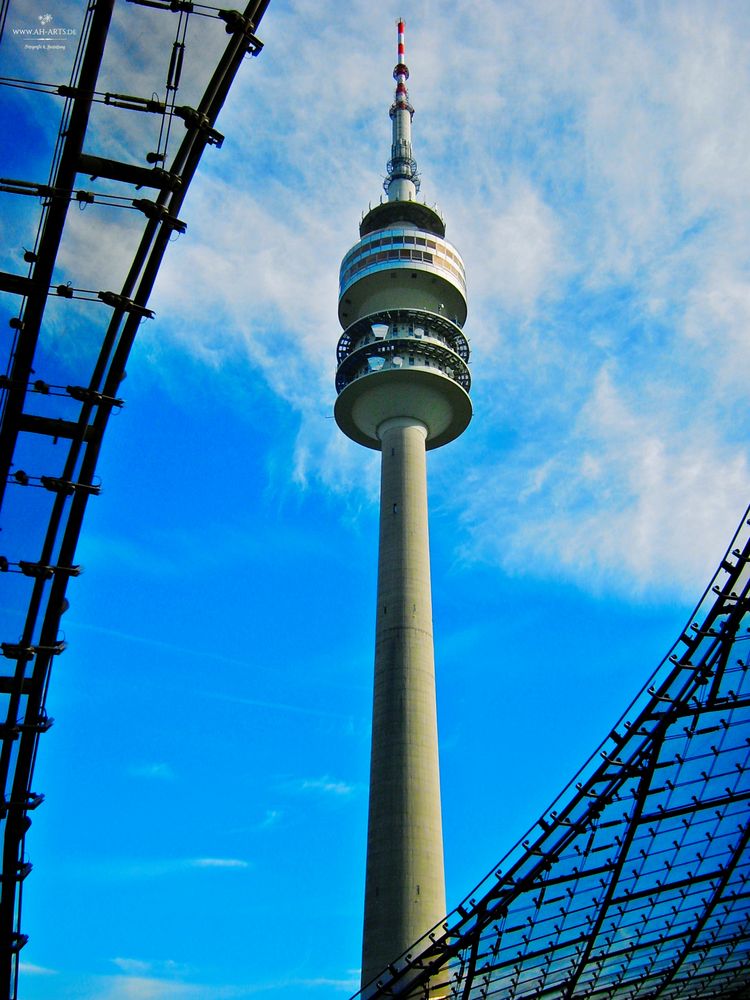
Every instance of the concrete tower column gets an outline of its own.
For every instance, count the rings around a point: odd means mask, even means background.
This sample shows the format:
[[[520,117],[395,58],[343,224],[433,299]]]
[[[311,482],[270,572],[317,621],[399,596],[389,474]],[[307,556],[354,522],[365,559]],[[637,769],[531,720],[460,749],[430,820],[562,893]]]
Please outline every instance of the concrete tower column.
[[[442,919],[446,911],[443,860],[431,599],[425,442],[428,428],[418,420],[392,417],[378,427],[382,456],[379,561],[377,603],[374,695],[362,976],[365,985],[424,933]]]

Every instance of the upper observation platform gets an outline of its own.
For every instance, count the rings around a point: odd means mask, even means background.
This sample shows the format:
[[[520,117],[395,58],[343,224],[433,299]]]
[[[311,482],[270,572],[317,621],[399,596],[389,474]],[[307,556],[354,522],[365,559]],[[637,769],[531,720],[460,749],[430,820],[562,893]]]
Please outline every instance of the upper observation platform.
[[[465,268],[459,252],[445,239],[415,227],[395,226],[374,231],[359,241],[343,258],[340,271],[339,294],[339,321],[345,327],[363,315],[362,309],[366,302],[370,313],[381,303],[385,307],[409,306],[416,307],[421,303],[424,308],[446,316],[459,325],[464,325],[467,313]],[[406,272],[409,277],[405,284],[402,275],[397,272]]]

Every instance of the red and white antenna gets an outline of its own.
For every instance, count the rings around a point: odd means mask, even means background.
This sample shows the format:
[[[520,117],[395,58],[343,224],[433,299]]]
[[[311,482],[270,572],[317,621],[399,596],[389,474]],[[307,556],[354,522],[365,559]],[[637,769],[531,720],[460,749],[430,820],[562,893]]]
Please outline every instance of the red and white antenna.
[[[397,60],[393,73],[396,84],[395,98],[390,110],[390,116],[393,122],[391,159],[387,166],[388,175],[383,185],[390,200],[413,200],[419,188],[419,180],[416,161],[412,158],[411,139],[411,126],[414,110],[409,101],[407,83],[409,72],[405,59],[405,24],[402,17],[397,22],[398,39]]]
[[[391,113],[392,118],[396,109],[406,109],[413,117],[414,110],[409,104],[407,87],[406,82],[409,76],[409,71],[405,59],[405,25],[402,18],[397,23],[398,36],[397,63],[394,68],[393,75],[396,82],[396,91],[394,104]]]

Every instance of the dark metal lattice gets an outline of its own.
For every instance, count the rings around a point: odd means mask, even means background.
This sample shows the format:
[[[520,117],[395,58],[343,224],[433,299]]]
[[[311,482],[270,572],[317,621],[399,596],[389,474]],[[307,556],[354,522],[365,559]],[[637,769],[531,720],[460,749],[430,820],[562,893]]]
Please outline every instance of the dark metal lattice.
[[[13,200],[10,210],[20,220],[19,199],[39,216],[33,248],[22,253],[29,273],[0,272],[0,292],[10,295],[12,341],[6,351],[6,374],[0,377],[3,398],[0,431],[0,501],[3,505],[4,548],[0,566],[7,584],[5,601],[18,609],[19,633],[3,636],[0,670],[0,821],[3,849],[0,895],[0,996],[17,995],[18,954],[26,939],[20,928],[23,882],[30,870],[24,845],[32,811],[44,798],[31,790],[39,737],[52,724],[44,709],[52,661],[65,648],[59,632],[69,578],[78,574],[76,547],[88,499],[100,491],[94,473],[111,411],[122,404],[118,391],[139,325],[152,314],[147,305],[169,240],[186,229],[178,214],[205,148],[222,144],[215,122],[244,56],[258,53],[263,45],[254,34],[270,0],[251,0],[242,12],[178,0],[128,0],[129,6],[118,5],[120,31],[136,28],[152,40],[152,66],[131,66],[129,58],[106,62],[115,21],[115,0],[95,0],[79,5],[83,19],[70,80],[58,85],[6,77],[1,80],[9,95],[23,94],[49,103],[40,117],[49,119],[50,106],[59,101],[62,113],[48,181],[0,178],[0,191]],[[146,86],[146,97],[99,88],[124,72],[133,74],[128,90]],[[56,342],[61,326],[75,346],[62,358]],[[87,285],[85,274],[105,272],[110,285]],[[75,219],[75,253],[60,252]],[[191,85],[197,99],[194,107],[176,101]],[[186,58],[188,19],[194,20],[191,34],[193,62]],[[159,78],[154,87],[143,78],[158,64]],[[85,225],[71,210],[87,208]],[[1,26],[6,23],[7,5],[3,3]],[[115,155],[124,146],[130,156]]]
[[[685,631],[601,747],[528,834],[448,918],[392,964],[360,997],[428,996],[473,1000],[495,997],[505,1000],[566,1000],[576,997],[629,1000],[655,997],[684,1000],[713,997],[739,1000],[750,996],[750,782],[747,771],[750,757],[750,531],[749,510]]]

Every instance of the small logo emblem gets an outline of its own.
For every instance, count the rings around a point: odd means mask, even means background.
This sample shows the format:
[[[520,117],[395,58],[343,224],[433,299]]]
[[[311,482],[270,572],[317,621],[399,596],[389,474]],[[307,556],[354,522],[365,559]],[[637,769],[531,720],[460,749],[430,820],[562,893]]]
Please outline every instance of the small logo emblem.
[[[53,16],[47,12],[47,14],[39,15],[38,18],[42,26],[46,26],[53,22]]]

